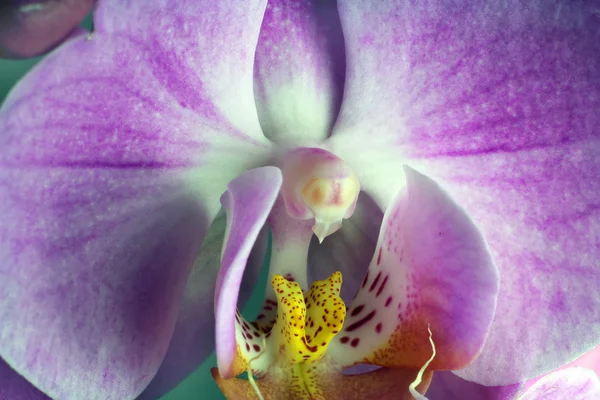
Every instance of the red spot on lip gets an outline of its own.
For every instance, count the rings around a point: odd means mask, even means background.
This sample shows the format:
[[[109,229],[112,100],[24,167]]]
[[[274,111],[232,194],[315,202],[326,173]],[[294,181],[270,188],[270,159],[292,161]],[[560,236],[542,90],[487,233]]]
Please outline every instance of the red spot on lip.
[[[254,350],[258,352],[259,351],[261,350],[260,346],[256,344],[254,344],[253,347]]]
[[[379,250],[377,260],[377,265],[379,265],[381,261],[382,253],[382,248],[379,248]]]
[[[369,271],[367,271],[367,272],[364,279],[362,283],[362,287],[364,288],[368,280],[369,276]]]
[[[375,309],[368,314],[364,317],[358,321],[355,322],[345,329],[348,332],[354,331],[367,323],[375,316],[376,312]]]
[[[377,334],[381,333],[382,327],[382,323],[378,323],[376,326],[375,330]]]
[[[388,280],[389,276],[386,276],[383,281],[381,285],[376,294],[376,297],[378,297],[382,292]]]
[[[369,289],[369,292],[373,291],[377,284],[380,278],[381,274],[381,272],[379,272],[375,279],[372,283]]]
[[[360,341],[360,339],[358,338],[354,338],[350,343],[351,346],[353,347],[357,347]]]
[[[390,304],[392,300],[392,296],[389,296],[386,301],[385,303],[385,307],[388,307]]]
[[[364,305],[359,305],[352,310],[351,315],[351,316],[355,316],[359,314],[364,308]]]
[[[247,351],[250,351],[250,347],[248,343],[246,343],[246,347]]]
[[[350,338],[347,336],[345,336],[341,338],[340,341],[343,344],[345,344],[349,342]]]

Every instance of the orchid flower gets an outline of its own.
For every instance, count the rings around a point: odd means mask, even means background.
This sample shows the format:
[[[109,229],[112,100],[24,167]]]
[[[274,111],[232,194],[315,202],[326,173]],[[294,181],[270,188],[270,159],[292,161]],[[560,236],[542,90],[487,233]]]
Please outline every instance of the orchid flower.
[[[600,172],[600,22],[593,6],[583,3],[462,2],[350,1],[136,1],[98,0],[94,15],[94,33],[76,31],[17,85],[0,111],[0,356],[14,371],[52,398],[120,399],[153,398],[174,386],[216,348],[219,369],[212,373],[226,394],[290,396],[300,384],[304,398],[310,393],[347,394],[346,381],[358,392],[417,397],[427,388],[433,370],[450,369],[450,376],[488,386],[509,385],[553,370],[595,346],[600,338],[599,200]],[[236,313],[262,264],[265,224],[272,233],[272,250],[265,308],[253,326]],[[359,363],[384,366],[366,374],[341,375],[342,368]],[[247,369],[257,385],[234,377]],[[6,373],[1,380],[21,379]]]

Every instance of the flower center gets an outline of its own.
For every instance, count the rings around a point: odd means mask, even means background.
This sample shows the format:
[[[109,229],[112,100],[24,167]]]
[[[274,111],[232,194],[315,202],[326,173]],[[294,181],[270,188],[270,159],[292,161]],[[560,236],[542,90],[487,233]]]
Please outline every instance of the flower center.
[[[290,384],[301,392],[306,391],[313,393],[318,390],[311,372],[310,365],[322,357],[332,339],[342,328],[347,309],[339,296],[342,280],[341,272],[336,272],[324,281],[315,281],[304,296],[298,283],[289,281],[280,275],[273,275],[272,283],[278,302],[276,321],[271,331],[273,335],[273,348],[278,350],[276,357],[276,363],[288,371],[288,377]]]
[[[335,232],[341,227],[343,219],[348,218],[353,214],[360,189],[359,181],[348,165],[335,155],[325,150],[317,148],[299,148],[289,152],[286,156],[283,168],[284,179],[282,192],[286,210],[291,217],[299,219],[307,219],[314,218],[313,231],[321,242],[329,235]]]

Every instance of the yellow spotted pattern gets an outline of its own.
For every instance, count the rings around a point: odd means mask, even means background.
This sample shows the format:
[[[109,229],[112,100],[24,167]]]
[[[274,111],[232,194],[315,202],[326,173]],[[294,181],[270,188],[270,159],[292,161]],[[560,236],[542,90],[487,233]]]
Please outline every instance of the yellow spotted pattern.
[[[276,321],[271,331],[275,344],[278,348],[283,359],[293,365],[302,361],[304,355],[308,354],[308,350],[304,344],[304,338],[305,318],[306,310],[302,290],[299,284],[295,282],[290,282],[280,275],[274,275],[272,279],[272,285],[276,295],[277,301],[277,312]]]
[[[311,286],[306,295],[306,320],[305,337],[308,345],[316,350],[312,355],[311,360],[315,360],[321,357],[325,351],[329,343],[333,338],[342,328],[346,312],[345,305],[339,296],[342,282],[342,276],[340,272],[335,272],[328,279],[321,281],[315,281]]]
[[[277,300],[277,314],[275,323],[271,331],[273,344],[278,351],[278,365],[288,370],[288,378],[290,389],[297,393],[310,393],[312,399],[322,399],[322,394],[316,383],[314,363],[322,357],[332,339],[342,328],[346,312],[345,305],[339,296],[342,282],[342,276],[340,272],[336,272],[324,281],[315,281],[307,292],[305,297],[298,283],[289,281],[280,275],[273,275],[272,284]]]
[[[312,284],[305,297],[299,285],[295,282],[290,282],[280,275],[275,275],[271,281],[278,301],[276,321],[271,333],[279,337],[274,339],[279,347],[279,351],[290,364],[317,360],[323,355],[329,343],[342,327],[346,311],[345,305],[339,296],[342,280],[341,272],[336,272],[324,281],[316,281]]]

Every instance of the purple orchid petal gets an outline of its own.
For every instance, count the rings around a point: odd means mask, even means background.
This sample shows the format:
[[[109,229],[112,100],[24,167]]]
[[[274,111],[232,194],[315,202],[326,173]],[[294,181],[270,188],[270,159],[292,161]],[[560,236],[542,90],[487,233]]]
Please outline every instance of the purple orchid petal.
[[[282,181],[281,171],[274,167],[264,167],[248,171],[232,181],[228,186],[228,190],[223,196],[221,200],[227,215],[227,226],[225,242],[215,292],[216,338],[216,352],[219,369],[221,376],[228,378],[235,375],[236,353],[238,346],[236,342],[236,317],[239,291],[243,275],[249,255],[260,231],[266,220],[277,197]]]
[[[594,371],[579,367],[573,367],[548,374],[529,389],[524,394],[519,400],[554,400],[558,399],[581,400],[588,400],[600,398],[600,380]]]
[[[207,222],[195,199],[186,196],[174,173],[142,170],[44,169],[3,169],[0,173],[0,211],[2,218],[0,233],[1,282],[0,315],[3,325],[0,334],[2,356],[30,381],[54,398],[120,399],[133,397],[140,393],[158,369],[171,338],[180,295]]]
[[[340,107],[344,83],[345,65],[344,43],[335,0],[320,1],[316,0],[301,1],[275,0],[269,1],[262,26],[255,61],[255,95],[259,118],[266,136],[277,142],[304,144],[328,137]]]
[[[47,51],[66,38],[84,19],[93,7],[95,0],[9,0],[0,5],[0,56],[20,58],[32,57]]]
[[[447,371],[436,371],[426,394],[429,400],[462,400],[466,399],[473,400],[514,400],[521,391],[523,385],[518,383],[506,386],[485,386],[462,379],[455,374]]]
[[[466,379],[488,385],[508,385],[556,368],[593,347],[600,339],[600,298],[596,295],[600,282],[600,198],[600,111],[600,19],[590,2],[452,2],[434,1],[420,6],[402,1],[371,2],[359,1],[340,4],[340,13],[347,49],[348,72],[342,109],[332,140],[332,149],[355,169],[363,187],[382,207],[388,204],[396,190],[403,185],[403,177],[389,173],[402,163],[412,165],[438,181],[467,212],[482,231],[502,275],[497,314],[483,352],[470,367],[457,373]]]
[[[334,360],[345,367],[361,362],[390,367],[407,367],[420,368],[431,356],[428,329],[430,325],[437,354],[429,367],[433,369],[453,369],[463,367],[477,355],[483,345],[495,309],[498,286],[498,276],[483,238],[466,214],[430,179],[406,166],[407,187],[398,196],[385,215],[375,253],[362,285],[347,312],[343,328],[332,343],[329,353]]]
[[[225,212],[218,215],[207,233],[186,284],[178,314],[178,317],[170,344],[164,359],[156,375],[138,400],[154,400],[169,392],[198,367],[215,348],[214,327],[215,323],[214,308],[214,289],[219,269],[226,224]],[[254,289],[261,269],[263,265],[268,242],[268,231],[264,228],[260,234],[248,260],[240,290],[238,304],[244,304]]]
[[[504,386],[485,386],[462,379],[452,372],[436,372],[427,393],[430,400],[461,400],[466,398],[474,400],[514,400],[537,382],[546,378],[548,374],[526,381]],[[596,371],[596,373],[600,373],[600,345],[588,353],[550,373],[551,375],[557,371],[575,367],[581,367]]]
[[[0,399],[5,400],[50,400],[50,398],[43,393],[24,378],[15,372],[5,361],[0,358]]]
[[[96,35],[74,37],[44,60],[17,86],[0,111],[0,276],[1,356],[30,381],[49,395],[56,398],[121,399],[139,395],[155,374],[164,357],[174,329],[181,294],[206,228],[219,208],[218,199],[228,181],[258,161],[268,149],[256,116],[251,85],[253,52],[263,11],[220,2],[213,9],[225,18],[213,20],[201,5],[171,9],[167,17],[154,2],[143,2],[145,8],[126,8],[132,31],[118,30],[119,15],[110,20],[111,3],[101,2]],[[234,105],[227,95],[231,83],[214,78],[213,67],[220,67],[234,83],[248,82],[247,101],[240,91]],[[164,16],[163,23],[146,29],[143,35],[136,31],[149,16]],[[182,48],[169,45],[179,37],[194,52],[182,53]],[[221,40],[205,40],[216,32]],[[241,131],[235,127],[247,123],[248,130]],[[190,26],[178,24],[189,18]]]
[[[214,123],[227,123],[229,130],[221,126],[222,135],[236,127],[238,140],[249,142],[267,143],[258,121],[253,90],[253,73],[255,54],[260,26],[267,0],[248,0],[241,5],[235,0],[217,1],[208,0],[194,1],[167,0],[163,1],[111,0],[100,0],[94,16],[96,36],[117,36],[139,48],[123,62],[136,64],[140,62],[151,66],[155,79],[167,89],[172,101],[180,104],[182,108],[196,112]]]
[[[316,235],[312,240],[308,258],[309,281],[323,280],[336,271],[341,271],[343,278],[343,282],[341,290],[341,298],[348,305],[359,289],[372,257],[374,253],[383,217],[383,213],[370,197],[362,191],[358,198],[356,208],[352,217],[344,220],[341,229],[326,239],[323,243],[319,244]]]

